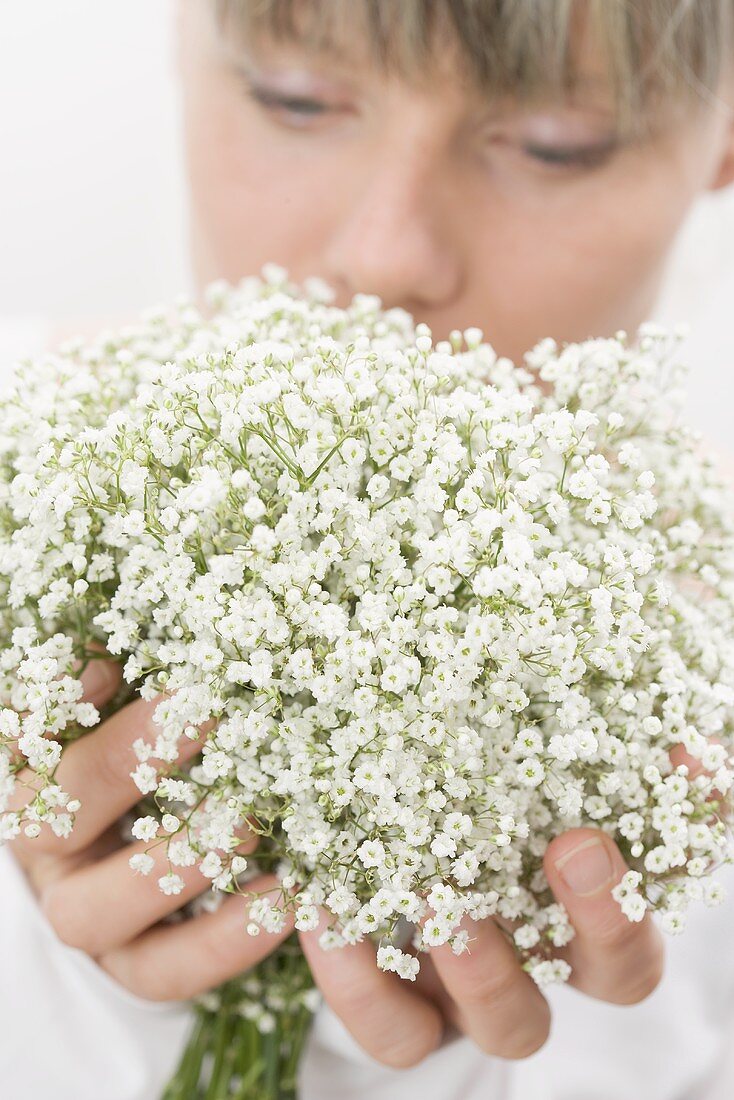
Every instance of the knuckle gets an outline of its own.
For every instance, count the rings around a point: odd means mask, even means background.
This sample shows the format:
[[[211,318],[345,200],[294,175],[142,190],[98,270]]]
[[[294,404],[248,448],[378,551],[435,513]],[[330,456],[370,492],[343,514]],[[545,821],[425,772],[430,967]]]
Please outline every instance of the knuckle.
[[[389,1028],[384,1026],[385,1016],[380,1010],[374,990],[363,990],[356,986],[352,987],[342,984],[338,977],[331,991],[335,1011],[348,1027],[353,1028],[356,1022],[360,1029],[369,1034],[377,1034],[380,1039],[380,1050],[384,1052],[389,1046],[391,1042],[397,1040],[400,1036]]]
[[[612,951],[618,953],[623,953],[637,947],[640,942],[642,925],[637,922],[631,922],[621,914],[614,914],[612,918],[598,926],[593,937],[596,945],[606,951]]]
[[[262,941],[266,933],[262,933],[257,937],[251,937],[244,930],[245,906],[239,906],[244,923],[223,930],[216,921],[202,920],[195,928],[196,939],[194,948],[198,956],[205,960],[208,967],[224,972],[232,969],[243,947],[252,951],[254,958],[252,963],[245,963],[245,969],[253,965],[262,949]],[[244,899],[227,899],[231,908]]]
[[[41,842],[40,850],[44,856],[55,858],[72,871],[82,858],[89,844],[89,839],[85,827],[86,823],[82,818],[71,830],[67,836],[57,836],[47,825],[33,843]]]
[[[623,919],[598,929],[589,945],[588,961],[591,965],[591,970],[600,976],[601,984],[598,994],[605,1000],[620,1005],[636,1004],[645,999],[657,988],[664,974],[665,948],[661,934],[651,922],[635,923]]]
[[[80,949],[89,952],[91,946],[89,942],[89,929],[79,907],[62,879],[43,888],[39,898],[40,908],[58,940],[67,946]]]
[[[136,972],[135,976],[131,978],[127,986],[129,992],[139,999],[154,1003],[163,1003],[177,998],[175,992],[170,992],[157,981],[154,976],[141,972]]]
[[[356,985],[341,987],[333,1004],[335,1011],[360,1044],[375,1060],[392,1069],[407,1069],[419,1064],[440,1044],[444,1026],[440,1013],[425,1012],[416,1017],[412,1012],[406,1017],[398,1006],[385,1005],[373,986],[367,984],[364,989]]]
[[[419,1064],[439,1046],[443,1030],[440,1020],[409,1033],[401,1032],[398,1036],[393,1035],[379,1046],[374,1056],[383,1064],[394,1069],[409,1069]]]
[[[227,972],[231,970],[234,964],[235,952],[239,945],[233,942],[231,938],[226,936],[219,936],[207,930],[206,934],[202,934],[204,930],[200,929],[200,942],[197,946],[197,953],[206,960],[207,966],[216,972]],[[247,946],[251,947],[254,953],[261,944],[247,935]],[[255,959],[249,966],[245,963],[245,969],[254,964]],[[262,939],[262,932],[257,940]]]
[[[617,999],[619,1004],[628,1005],[638,1004],[652,994],[661,982],[664,971],[664,952],[661,944],[651,954],[644,964],[633,969],[632,975],[621,995]]]
[[[111,737],[106,739],[105,744],[100,744],[92,762],[95,783],[100,783],[106,787],[115,788],[131,782],[129,777],[137,762],[131,743],[125,737]]]
[[[77,829],[72,829],[68,836],[59,837],[52,830],[49,824],[44,822],[38,835],[30,838],[21,834],[14,839],[12,845],[16,861],[26,870],[44,865],[47,861],[78,854],[85,844],[84,838],[79,838]]]
[[[12,844],[7,844],[6,848],[15,862],[24,872],[32,887],[36,897],[40,897],[46,878],[46,868],[52,861],[43,847],[38,844],[41,836],[31,839],[25,837],[21,834],[13,840]]]
[[[516,1029],[507,1043],[507,1051],[502,1056],[514,1060],[522,1060],[534,1054],[546,1044],[550,1034],[550,1020],[549,1015],[547,1019],[537,1023],[531,1028],[524,1027]]]
[[[114,979],[121,986],[131,994],[141,1000],[157,1003],[175,999],[175,993],[169,991],[166,983],[161,982],[159,973],[156,967],[150,965],[150,960],[140,956],[138,952],[123,950],[107,957],[103,961],[104,968]]]
[[[529,1001],[525,992],[509,1009],[500,1014],[492,1013],[491,1019],[482,1021],[481,1039],[476,1042],[485,1053],[511,1060],[521,1060],[529,1057],[545,1045],[550,1035],[551,1025],[551,1013],[549,1004],[542,995],[532,994]],[[478,1029],[475,1023],[474,1032]]]
[[[464,977],[464,986],[461,992],[461,1000],[472,1003],[489,1004],[508,1001],[516,996],[522,976],[521,972],[515,966],[502,965],[494,968],[485,964],[473,967]]]

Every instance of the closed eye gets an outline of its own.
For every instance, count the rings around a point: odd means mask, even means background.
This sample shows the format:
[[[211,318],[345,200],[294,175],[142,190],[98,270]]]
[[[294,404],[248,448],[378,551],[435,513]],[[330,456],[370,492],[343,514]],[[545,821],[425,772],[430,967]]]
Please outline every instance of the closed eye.
[[[609,160],[619,146],[615,140],[601,144],[581,146],[544,146],[527,144],[523,146],[523,152],[534,159],[548,165],[562,167],[569,167],[592,168],[600,166]]]
[[[324,115],[333,109],[322,101],[306,97],[283,94],[249,83],[246,88],[251,98],[266,109],[289,112],[304,119]]]
[[[340,121],[350,113],[350,104],[336,99],[332,101],[312,96],[299,95],[291,91],[281,91],[256,84],[251,80],[246,80],[245,87],[248,97],[276,124],[288,130],[320,130],[328,127],[332,121]]]

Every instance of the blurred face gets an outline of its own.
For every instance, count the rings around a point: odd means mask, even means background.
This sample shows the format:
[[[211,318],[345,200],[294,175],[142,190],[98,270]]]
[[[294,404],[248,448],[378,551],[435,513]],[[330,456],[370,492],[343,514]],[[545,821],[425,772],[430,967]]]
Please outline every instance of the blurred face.
[[[666,257],[691,203],[700,191],[730,181],[731,122],[725,105],[692,115],[640,142],[619,143],[614,134],[612,104],[590,47],[582,58],[583,82],[574,101],[533,107],[487,101],[461,78],[461,60],[447,47],[421,85],[382,72],[351,46],[347,56],[316,55],[300,45],[270,42],[247,43],[217,33],[208,0],[180,0],[180,59],[191,210],[192,258],[198,289],[219,276],[235,281],[271,261],[284,266],[295,281],[317,274],[334,286],[341,306],[356,292],[377,293],[386,306],[401,306],[430,325],[437,340],[454,328],[478,325],[498,352],[517,359],[541,336],[572,340],[635,329],[652,311]]]

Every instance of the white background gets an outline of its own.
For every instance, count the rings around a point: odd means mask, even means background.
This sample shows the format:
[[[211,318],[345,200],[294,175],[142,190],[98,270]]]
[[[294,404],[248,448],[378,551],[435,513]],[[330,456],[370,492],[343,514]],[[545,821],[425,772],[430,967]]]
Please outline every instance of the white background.
[[[0,0],[0,317],[40,317],[62,325],[121,319],[189,287],[184,186],[181,166],[179,117],[170,28],[173,0]],[[691,415],[719,447],[734,451],[734,192],[703,202],[683,233],[659,313],[661,317],[692,322],[695,331],[688,355],[696,365],[691,392]]]
[[[126,314],[183,288],[186,282],[184,196],[179,156],[179,129],[170,23],[173,4],[167,0],[0,0],[0,314],[38,313],[60,319]]]

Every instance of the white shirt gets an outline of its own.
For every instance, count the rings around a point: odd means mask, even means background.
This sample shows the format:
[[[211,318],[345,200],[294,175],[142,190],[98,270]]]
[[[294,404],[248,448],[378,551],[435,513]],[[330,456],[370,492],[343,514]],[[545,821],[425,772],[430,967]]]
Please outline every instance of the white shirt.
[[[568,986],[547,990],[553,1018],[551,1037],[542,1049],[518,1063],[484,1055],[468,1039],[454,1039],[411,1070],[391,1071],[365,1054],[326,1006],[317,1013],[301,1065],[299,1100],[732,1100],[734,1082],[734,866],[718,873],[728,895],[719,908],[693,907],[685,934],[666,938],[666,970],[656,991],[638,1006],[615,1006],[591,999]],[[103,1100],[157,1100],[183,1049],[190,1022],[190,1012],[184,1004],[154,1004],[130,995],[83,953],[60,944],[44,917],[8,847],[0,849],[0,1093],[9,1100]],[[43,347],[43,329],[0,324],[0,369],[22,352],[31,354]]]

